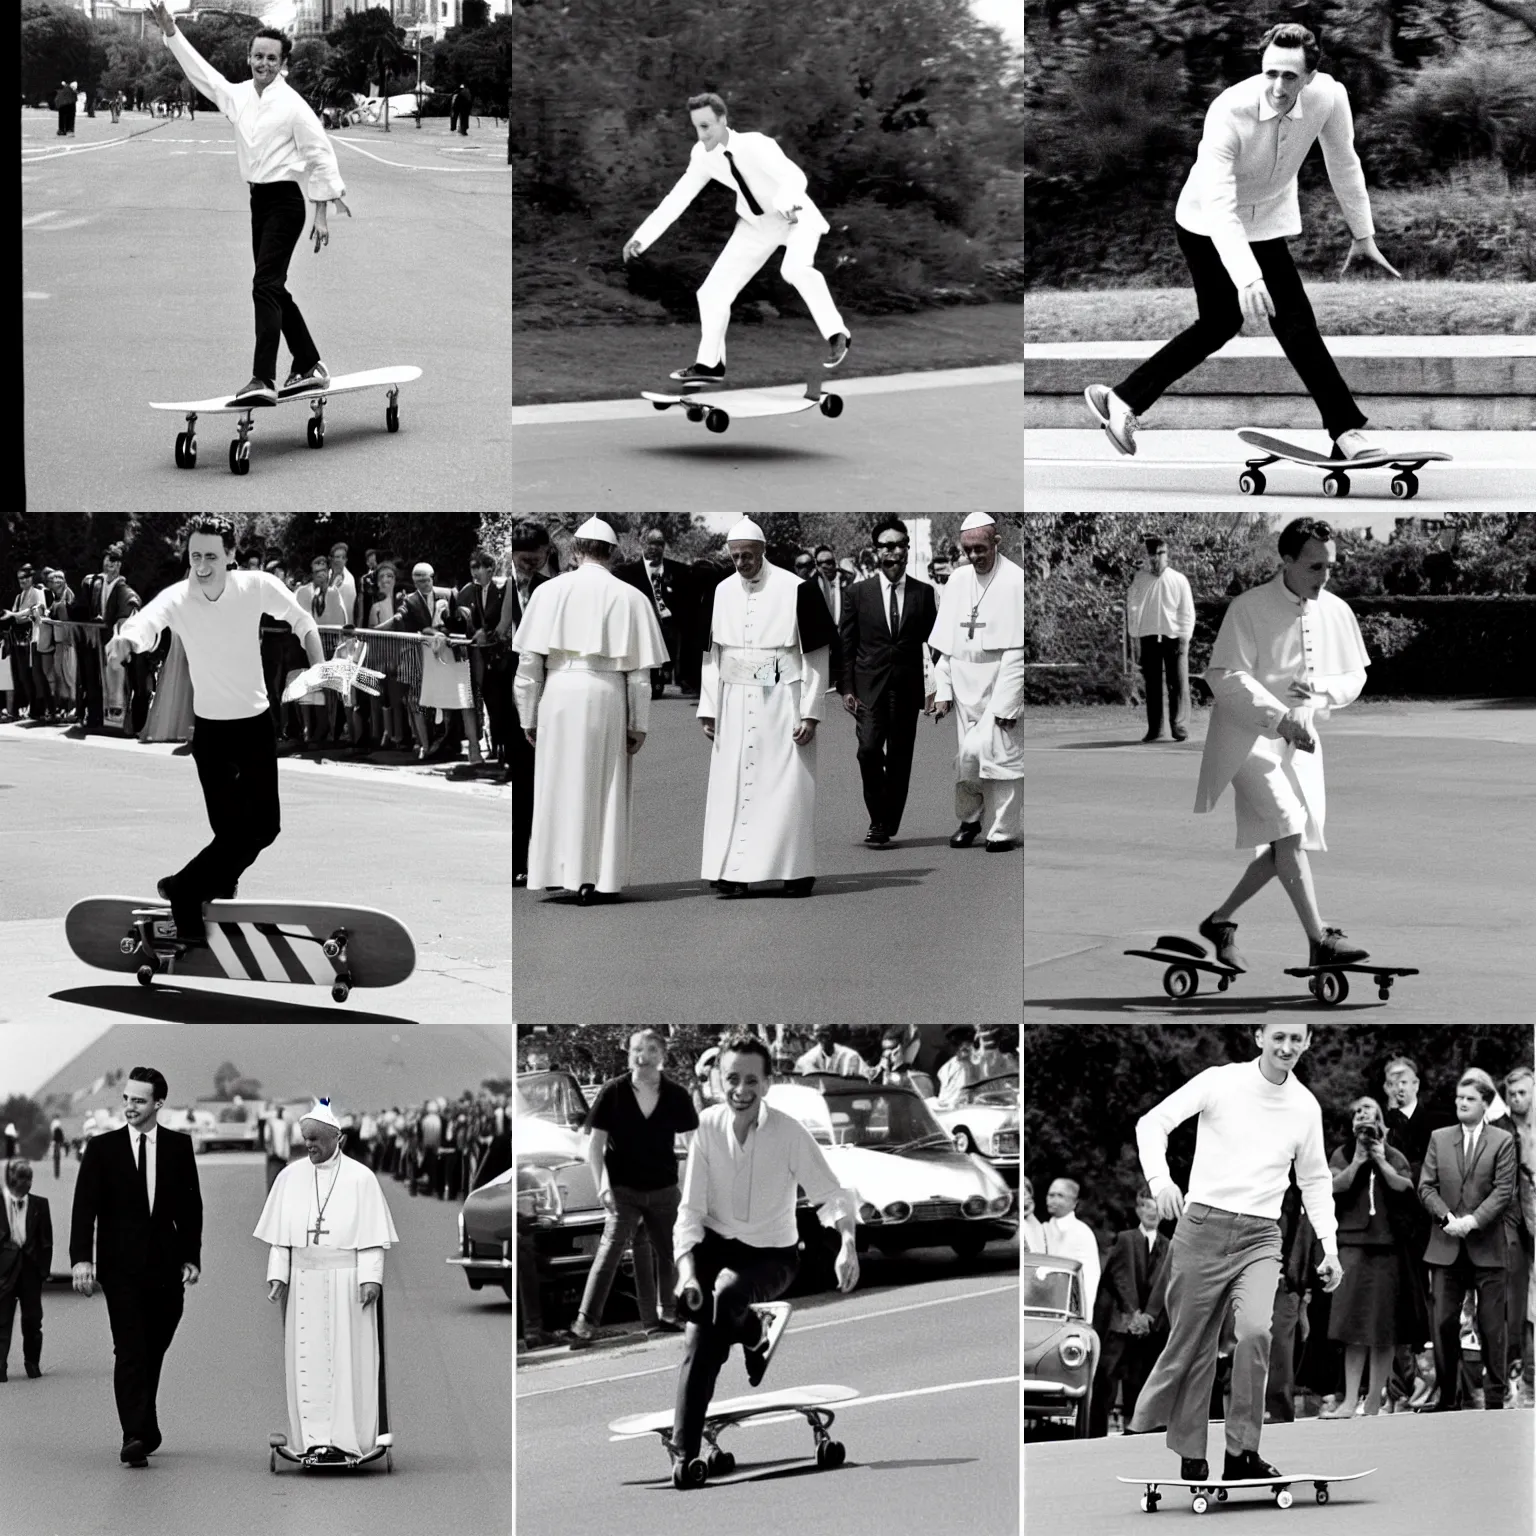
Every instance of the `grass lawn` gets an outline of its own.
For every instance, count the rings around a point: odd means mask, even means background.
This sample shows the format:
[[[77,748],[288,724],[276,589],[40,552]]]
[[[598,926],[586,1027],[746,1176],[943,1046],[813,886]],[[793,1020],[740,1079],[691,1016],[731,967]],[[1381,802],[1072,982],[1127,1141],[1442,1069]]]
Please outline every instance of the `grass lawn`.
[[[1536,312],[1531,285],[1522,283],[1475,284],[1398,281],[1385,276],[1380,280],[1304,283],[1323,336],[1384,335],[1536,335]],[[1193,288],[1029,289],[1024,298],[1024,341],[1034,343],[1063,343],[1081,341],[1165,340],[1198,318]],[[1268,325],[1244,324],[1243,336],[1273,336]]]
[[[866,376],[1019,362],[1021,358],[1020,311],[1016,303],[994,303],[864,319],[848,316],[853,349],[837,371],[822,368],[828,346],[807,317],[787,317],[752,323],[734,320],[728,334],[728,388],[785,385],[817,375],[834,385],[841,375]],[[515,404],[623,398],[644,389],[675,389],[667,375],[695,359],[699,336],[697,324],[623,324],[517,329],[514,315],[513,374]]]

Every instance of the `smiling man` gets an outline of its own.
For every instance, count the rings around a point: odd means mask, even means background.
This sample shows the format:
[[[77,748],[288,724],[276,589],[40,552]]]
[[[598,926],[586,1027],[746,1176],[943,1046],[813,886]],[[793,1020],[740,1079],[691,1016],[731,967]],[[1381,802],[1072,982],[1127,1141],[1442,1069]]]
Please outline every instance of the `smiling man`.
[[[1166,1445],[1181,1456],[1180,1478],[1202,1480],[1210,1476],[1206,1453],[1210,1402],[1223,1320],[1231,1308],[1235,1333],[1223,1479],[1280,1476],[1257,1455],[1263,1424],[1273,1309],[1282,1256],[1279,1219],[1292,1168],[1325,1258],[1317,1271],[1324,1290],[1333,1291],[1341,1279],[1332,1179],[1324,1152],[1321,1112],[1317,1100],[1292,1074],[1310,1042],[1310,1025],[1279,1023],[1254,1028],[1259,1060],[1207,1068],[1141,1117],[1135,1127],[1142,1169],[1162,1220],[1177,1220],[1168,1257],[1166,1304],[1171,1327],[1168,1340],[1139,1397],[1130,1427],[1135,1434],[1166,1428]],[[1168,1172],[1167,1143],[1173,1129],[1198,1114],[1198,1128],[1187,1201]]]
[[[1203,750],[1195,812],[1211,811],[1230,782],[1234,788],[1238,849],[1253,849],[1254,857],[1225,902],[1200,924],[1199,933],[1212,942],[1222,963],[1247,970],[1235,946],[1235,911],[1278,874],[1309,940],[1309,965],[1367,959],[1337,928],[1323,928],[1306,851],[1327,851],[1323,834],[1326,806],[1322,749],[1313,722],[1353,702],[1364,688],[1369,660],[1358,625],[1347,603],[1323,590],[1338,560],[1334,529],[1321,519],[1299,518],[1287,525],[1277,541],[1284,567],[1271,581],[1238,596],[1226,610],[1205,676],[1215,702]]]
[[[1121,454],[1134,454],[1138,419],[1171,385],[1240,332],[1244,319],[1269,318],[1270,327],[1318,408],[1339,460],[1375,452],[1361,430],[1366,421],[1324,344],[1286,241],[1302,233],[1296,173],[1315,142],[1320,141],[1330,181],[1353,239],[1342,270],[1358,255],[1399,276],[1376,247],[1369,197],[1354,141],[1352,113],[1345,84],[1318,69],[1321,51],[1313,33],[1298,24],[1272,26],[1259,43],[1261,72],[1222,92],[1208,110],[1198,154],[1175,208],[1175,234],[1194,283],[1200,317],[1112,389],[1095,383],[1084,391],[1089,407]]]

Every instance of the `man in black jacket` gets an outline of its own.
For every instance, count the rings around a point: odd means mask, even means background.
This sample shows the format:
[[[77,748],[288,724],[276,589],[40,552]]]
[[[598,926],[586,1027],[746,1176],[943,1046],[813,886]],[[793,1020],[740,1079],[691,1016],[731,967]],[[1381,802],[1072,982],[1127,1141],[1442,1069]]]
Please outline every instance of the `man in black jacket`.
[[[74,1198],[70,1245],[74,1289],[88,1297],[98,1281],[105,1292],[115,1351],[114,1390],[124,1438],[119,1460],[141,1467],[162,1442],[155,1405],[163,1359],[182,1315],[184,1286],[197,1284],[200,1268],[202,1204],[191,1137],[158,1126],[158,1113],[168,1095],[167,1081],[156,1068],[134,1067],[123,1086],[125,1128],[90,1139],[82,1158]]]
[[[7,1161],[5,1176],[6,1188],[0,1223],[0,1382],[5,1382],[14,1315],[20,1301],[23,1364],[28,1378],[38,1378],[41,1373],[42,1317],[41,1288],[51,1269],[53,1240],[49,1200],[31,1193],[33,1170],[29,1160],[17,1157]]]
[[[699,632],[700,614],[699,592],[689,565],[665,557],[665,533],[657,527],[645,532],[643,560],[614,565],[613,575],[640,590],[653,605],[670,656],[672,677],[682,695],[698,695],[703,660]],[[663,696],[668,666],[651,670],[652,698]]]
[[[514,886],[526,886],[534,795],[534,750],[524,731],[535,722],[521,722],[514,695],[510,716],[509,741],[512,778],[513,880]],[[547,531],[538,523],[526,522],[514,526],[512,538],[512,578],[508,585],[511,619],[507,634],[515,633],[533,590],[549,578],[542,573],[548,559],[549,541]],[[518,664],[518,652],[510,651],[510,671],[515,675]]]
[[[906,526],[899,518],[886,517],[873,530],[880,568],[875,576],[850,587],[844,596],[840,629],[841,649],[839,688],[846,709],[857,718],[858,758],[871,825],[864,841],[873,846],[888,846],[899,828],[907,797],[918,713],[925,706],[932,708],[932,685],[926,680],[931,663],[924,646],[938,616],[934,588],[906,574],[909,540]]]

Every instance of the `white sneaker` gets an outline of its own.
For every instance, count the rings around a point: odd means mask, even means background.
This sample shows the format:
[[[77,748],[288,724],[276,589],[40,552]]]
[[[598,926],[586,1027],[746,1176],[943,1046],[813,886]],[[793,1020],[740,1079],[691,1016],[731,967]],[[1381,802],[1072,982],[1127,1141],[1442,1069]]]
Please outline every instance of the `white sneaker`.
[[[1139,426],[1136,415],[1124,401],[1107,386],[1097,384],[1088,386],[1084,393],[1087,404],[1118,451],[1124,455],[1134,455],[1136,451],[1134,435]]]
[[[1345,459],[1354,459],[1375,454],[1379,451],[1377,447],[1369,442],[1362,431],[1358,429],[1350,429],[1335,439],[1335,447],[1338,455]]]

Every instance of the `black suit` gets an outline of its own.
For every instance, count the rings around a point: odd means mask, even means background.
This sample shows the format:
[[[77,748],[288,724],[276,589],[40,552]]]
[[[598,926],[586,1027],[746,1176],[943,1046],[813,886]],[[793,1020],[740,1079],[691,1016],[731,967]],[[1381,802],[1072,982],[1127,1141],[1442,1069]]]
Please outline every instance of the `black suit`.
[[[509,648],[494,644],[489,648],[477,647],[470,652],[474,682],[485,707],[494,749],[502,761],[506,761],[506,737],[511,714],[512,663]],[[484,589],[473,582],[459,590],[457,600],[466,632],[471,636],[483,627],[488,638],[494,641],[510,581],[493,577]]]
[[[70,1265],[91,1261],[94,1233],[96,1276],[106,1296],[115,1354],[114,1389],[124,1437],[159,1443],[156,1400],[163,1358],[180,1321],[183,1305],[182,1265],[201,1267],[202,1204],[191,1136],[159,1127],[155,1133],[157,1157],[153,1211],[147,1210],[127,1126],[89,1140],[82,1158],[75,1192],[70,1239]]]
[[[533,816],[535,756],[534,749],[526,739],[525,726],[520,720],[514,694],[511,708],[510,753],[512,778],[513,873],[527,875],[528,851]],[[512,630],[514,636],[523,616],[515,574],[508,582],[507,592],[511,600]],[[536,573],[529,584],[529,595],[548,578]],[[517,671],[518,655],[514,650],[511,657],[513,675]],[[536,722],[527,722],[527,728],[536,728]]]
[[[659,596],[669,610],[670,618],[662,617],[648,567],[644,560],[624,563],[613,568],[614,576],[641,591],[651,603],[671,658],[671,676],[683,693],[698,692],[702,665],[702,648],[699,642],[700,603],[698,589],[691,568],[685,563],[663,557]],[[653,697],[664,687],[667,668],[651,668]]]
[[[877,576],[855,584],[843,594],[839,691],[858,698],[858,759],[870,821],[892,835],[898,830],[907,797],[917,720],[924,703],[923,648],[938,616],[934,588],[907,574],[902,596],[899,631],[892,636],[884,582]]]
[[[21,1312],[23,1363],[30,1369],[39,1368],[42,1340],[42,1286],[51,1271],[53,1240],[50,1205],[46,1198],[30,1193],[27,1198],[23,1246],[18,1247],[12,1237],[7,1200],[8,1191],[0,1196],[0,1378],[5,1376],[16,1308],[19,1300]]]

